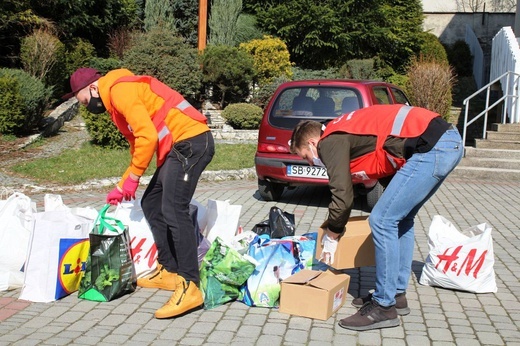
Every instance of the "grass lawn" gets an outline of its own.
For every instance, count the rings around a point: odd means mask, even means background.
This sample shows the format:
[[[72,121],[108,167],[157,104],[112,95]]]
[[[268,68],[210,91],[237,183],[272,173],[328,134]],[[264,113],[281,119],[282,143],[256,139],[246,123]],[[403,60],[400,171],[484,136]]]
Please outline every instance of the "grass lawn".
[[[87,143],[77,150],[66,150],[56,157],[38,159],[14,165],[9,169],[19,174],[37,180],[58,183],[62,183],[67,185],[83,183],[90,180],[117,177],[121,176],[127,168],[131,157],[128,149],[121,150],[105,149]],[[212,161],[205,170],[233,170],[254,167],[254,156],[256,149],[256,144],[216,144],[216,152]],[[150,175],[154,173],[155,158],[145,174]]]

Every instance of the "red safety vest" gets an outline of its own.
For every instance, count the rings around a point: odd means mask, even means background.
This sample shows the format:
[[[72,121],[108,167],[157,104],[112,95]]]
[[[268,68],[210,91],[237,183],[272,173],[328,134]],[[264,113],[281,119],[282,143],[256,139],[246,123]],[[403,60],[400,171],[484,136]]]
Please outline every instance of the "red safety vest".
[[[335,132],[343,132],[358,135],[370,135],[377,136],[376,147],[374,151],[354,159],[350,161],[351,175],[359,180],[377,179],[392,175],[404,165],[406,160],[392,155],[382,148],[388,136],[403,138],[413,138],[421,135],[425,131],[431,120],[440,115],[423,108],[414,107],[403,105],[381,105],[361,109],[341,116],[335,119],[328,124],[321,138],[322,139]]]
[[[168,113],[172,108],[176,108],[186,115],[193,119],[206,124],[208,119],[190,104],[181,94],[166,85],[155,78],[150,76],[126,76],[118,79],[112,84],[111,88],[117,84],[123,82],[144,82],[149,84],[152,91],[166,101],[153,117],[152,121],[158,133],[157,158],[157,167],[161,166],[170,151],[173,144],[173,138],[169,129],[164,121]],[[134,139],[133,134],[124,116],[118,112],[112,107],[113,111],[111,115],[113,121],[124,136],[130,140]]]

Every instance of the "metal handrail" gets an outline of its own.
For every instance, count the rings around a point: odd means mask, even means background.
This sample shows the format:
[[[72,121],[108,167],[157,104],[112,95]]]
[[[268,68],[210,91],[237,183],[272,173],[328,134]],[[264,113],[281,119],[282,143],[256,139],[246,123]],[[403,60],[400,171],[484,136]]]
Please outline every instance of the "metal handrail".
[[[509,85],[511,76],[516,77],[516,82],[514,79],[514,83],[519,83],[520,79],[520,74],[510,71],[508,71],[487,84],[477,91],[464,99],[463,104],[465,106],[465,110],[462,142],[465,147],[467,127],[484,115],[484,124],[482,138],[486,138],[488,112],[504,100],[505,102],[502,112],[502,117],[501,121],[505,124],[507,105],[508,100],[512,104],[514,98],[518,100],[519,97],[518,92],[518,86],[514,89],[516,93],[511,95],[509,93]],[[469,102],[472,98],[482,93],[486,89],[486,102],[485,109],[476,116],[470,121],[468,123]],[[490,88],[499,81],[507,75],[506,84],[506,94],[496,101],[491,105],[489,105]]]

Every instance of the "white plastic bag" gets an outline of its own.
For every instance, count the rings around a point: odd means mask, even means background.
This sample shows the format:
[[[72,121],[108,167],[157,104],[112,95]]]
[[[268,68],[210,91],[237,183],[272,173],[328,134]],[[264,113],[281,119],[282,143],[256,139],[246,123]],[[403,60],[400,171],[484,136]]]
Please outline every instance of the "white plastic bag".
[[[19,299],[37,302],[50,302],[64,297],[76,291],[79,287],[80,281],[84,273],[89,249],[89,233],[93,226],[94,220],[75,215],[69,210],[58,208],[62,210],[48,211],[34,214],[34,224],[24,269],[25,273],[23,286]]]
[[[36,213],[36,207],[30,198],[21,193],[15,192],[6,200],[0,201],[0,291],[18,288],[22,286],[24,274],[22,271],[24,263],[26,259],[28,245],[32,228],[33,214]]]
[[[63,203],[61,195],[57,194],[45,194],[44,197],[44,210],[45,212],[52,211],[61,211],[63,210],[66,211],[71,209]]]
[[[206,210],[206,218],[207,224],[206,237],[212,243],[218,235],[226,244],[230,244],[238,229],[241,210],[242,206],[240,205],[230,205],[229,200],[223,201],[209,199]]]
[[[491,233],[492,229],[488,224],[484,223],[469,228],[461,232],[449,221],[440,215],[435,215],[429,229],[429,254],[424,265],[419,284],[466,291],[474,293],[482,293],[497,292],[497,286],[495,281],[493,243]]]

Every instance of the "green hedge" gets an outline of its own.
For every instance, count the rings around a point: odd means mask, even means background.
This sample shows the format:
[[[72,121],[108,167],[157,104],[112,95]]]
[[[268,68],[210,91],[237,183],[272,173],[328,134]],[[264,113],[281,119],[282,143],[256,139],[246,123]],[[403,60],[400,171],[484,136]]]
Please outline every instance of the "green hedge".
[[[263,113],[262,108],[252,104],[243,103],[229,104],[222,112],[222,117],[227,121],[225,122],[235,129],[258,129],[261,121]]]

